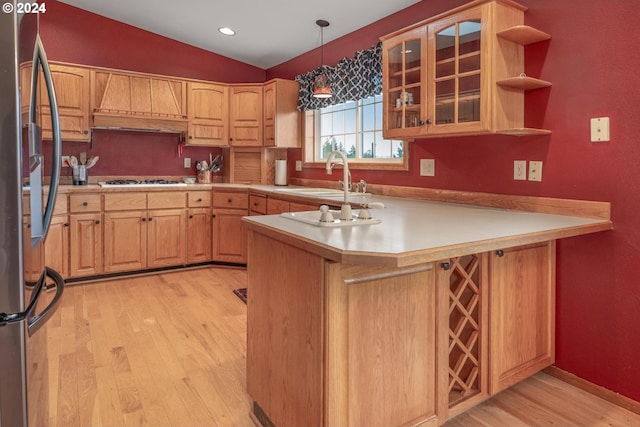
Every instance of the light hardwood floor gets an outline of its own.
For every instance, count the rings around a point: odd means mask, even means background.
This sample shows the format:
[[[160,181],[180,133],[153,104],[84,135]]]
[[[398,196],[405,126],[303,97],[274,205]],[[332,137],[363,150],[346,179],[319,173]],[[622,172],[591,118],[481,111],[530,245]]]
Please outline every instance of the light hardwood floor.
[[[119,427],[124,426],[181,427],[254,427],[249,415],[250,399],[246,392],[246,306],[233,294],[232,289],[246,286],[246,273],[243,269],[209,267],[147,276],[68,286],[61,306],[49,323],[51,427]],[[613,426],[617,427],[640,426],[640,416],[604,401],[553,377],[540,373],[449,421],[445,427],[524,427],[545,426],[570,427]]]

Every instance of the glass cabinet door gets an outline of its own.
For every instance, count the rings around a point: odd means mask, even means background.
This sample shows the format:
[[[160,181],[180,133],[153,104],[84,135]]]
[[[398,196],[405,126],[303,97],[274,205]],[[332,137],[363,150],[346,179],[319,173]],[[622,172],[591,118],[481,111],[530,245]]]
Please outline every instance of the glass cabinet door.
[[[385,63],[386,67],[383,73],[386,79],[384,87],[385,97],[385,137],[401,137],[405,135],[414,135],[421,132],[417,128],[424,124],[423,102],[424,98],[423,90],[425,70],[423,66],[425,28],[420,28],[403,37],[389,42],[385,48],[386,59]]]
[[[434,64],[435,70],[434,78],[435,108],[432,121],[435,126],[479,122],[481,121],[481,19],[471,19],[458,22],[435,32]]]

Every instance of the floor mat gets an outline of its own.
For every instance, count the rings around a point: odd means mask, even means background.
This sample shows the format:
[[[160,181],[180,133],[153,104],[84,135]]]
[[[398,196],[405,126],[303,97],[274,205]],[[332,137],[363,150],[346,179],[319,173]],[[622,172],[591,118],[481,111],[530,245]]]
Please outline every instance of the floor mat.
[[[239,288],[241,289],[237,289],[233,290],[234,294],[240,298],[246,305],[247,301],[247,288]]]

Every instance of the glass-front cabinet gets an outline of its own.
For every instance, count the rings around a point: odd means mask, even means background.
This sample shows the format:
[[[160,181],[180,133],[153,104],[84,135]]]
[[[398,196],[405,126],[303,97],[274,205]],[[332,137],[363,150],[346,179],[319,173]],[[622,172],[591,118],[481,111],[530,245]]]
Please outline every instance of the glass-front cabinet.
[[[486,112],[482,102],[487,93],[487,87],[482,87],[483,78],[482,63],[483,42],[482,35],[482,20],[473,9],[468,17],[461,16],[459,20],[453,22],[447,21],[429,26],[430,52],[434,53],[429,63],[431,91],[435,96],[430,99],[429,118],[430,122],[430,132],[434,133],[455,131],[477,131],[488,130],[488,126],[485,122]]]
[[[525,7],[511,1],[475,1],[382,37],[383,53],[384,136],[388,138],[409,139],[423,137],[500,133],[518,135],[551,133],[547,130],[526,128],[524,124],[524,91],[550,86],[550,83],[528,77],[524,73],[524,45],[548,39],[550,35],[523,25]]]
[[[384,113],[384,126],[385,138],[400,138],[410,136],[420,132],[419,128],[424,124],[426,112],[424,99],[426,94],[425,90],[426,72],[425,62],[426,42],[426,26],[422,26],[384,42],[383,51],[383,69],[388,72],[383,73]]]

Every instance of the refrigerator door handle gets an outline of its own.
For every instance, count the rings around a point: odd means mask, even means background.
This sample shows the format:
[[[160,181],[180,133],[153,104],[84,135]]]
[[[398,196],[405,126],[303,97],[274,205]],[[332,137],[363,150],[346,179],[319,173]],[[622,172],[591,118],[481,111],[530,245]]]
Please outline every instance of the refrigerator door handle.
[[[48,267],[45,267],[45,274],[42,279],[41,284],[36,297],[32,298],[37,302],[41,293],[45,291],[45,286],[47,276],[55,282],[56,292],[48,306],[36,315],[27,314],[27,327],[28,335],[31,336],[43,326],[55,312],[64,291],[64,280],[58,272]],[[31,303],[30,305],[31,310],[35,309],[35,305],[31,309]]]
[[[62,144],[59,124],[60,120],[51,71],[42,42],[38,34],[35,41],[32,73],[31,90],[31,98],[29,116],[30,125],[36,123],[37,93],[37,87],[39,68],[41,65],[43,72],[44,82],[47,89],[52,127],[52,169],[48,197],[42,221],[42,227],[40,236],[31,236],[45,239],[51,222],[60,179],[61,167],[61,152]],[[35,140],[39,137],[39,129],[29,132],[30,142],[30,166],[32,170],[36,169],[41,155],[40,142]],[[32,188],[32,192],[38,188]],[[32,184],[35,182],[31,179]]]

